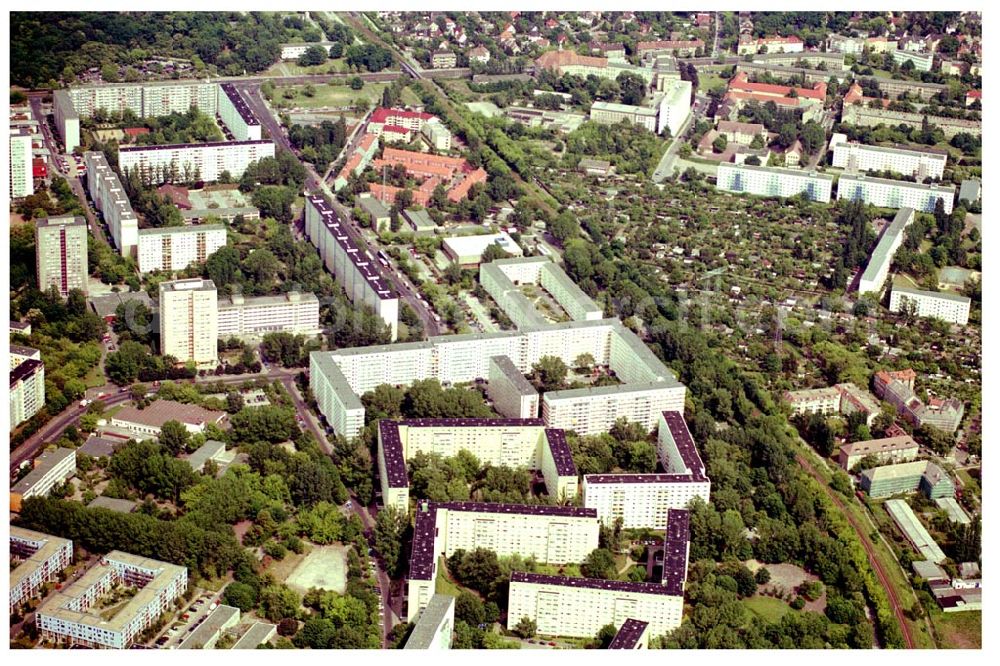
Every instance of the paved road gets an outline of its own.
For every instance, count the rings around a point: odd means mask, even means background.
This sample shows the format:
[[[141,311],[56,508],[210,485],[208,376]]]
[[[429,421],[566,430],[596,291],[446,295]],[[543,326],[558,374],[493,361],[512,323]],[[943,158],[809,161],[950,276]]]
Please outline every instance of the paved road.
[[[796,453],[796,458],[799,463],[819,484],[844,516],[848,519],[855,531],[879,580],[880,585],[885,589],[888,599],[901,631],[906,648],[911,649],[915,647],[904,613],[903,606],[876,553],[873,545],[868,535],[868,528],[858,524],[852,514],[844,509],[843,503],[837,494],[804,456]]]

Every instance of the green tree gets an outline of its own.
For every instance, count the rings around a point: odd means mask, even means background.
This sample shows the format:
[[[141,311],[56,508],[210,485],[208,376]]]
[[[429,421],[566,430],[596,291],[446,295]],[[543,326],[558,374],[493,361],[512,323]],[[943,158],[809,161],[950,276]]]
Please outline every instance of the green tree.
[[[560,358],[553,356],[543,356],[532,367],[532,379],[538,389],[543,392],[547,392],[557,390],[564,386],[568,372],[567,366]]]
[[[236,581],[227,586],[223,596],[223,602],[228,605],[238,608],[245,613],[255,608],[258,602],[257,594],[254,588],[247,584]]]
[[[586,578],[611,579],[615,577],[616,571],[616,567],[613,553],[609,550],[605,548],[598,548],[591,552],[580,566],[580,571]]]
[[[529,617],[525,616],[514,626],[513,632],[518,636],[524,639],[533,637],[537,631],[537,623]]]
[[[376,550],[381,556],[387,572],[394,577],[398,572],[402,564],[401,555],[402,544],[405,536],[410,527],[410,523],[407,514],[389,506],[378,512],[374,533]]]
[[[186,451],[191,437],[190,433],[184,425],[175,420],[171,420],[164,423],[161,428],[159,437],[159,441],[171,454],[176,456]]]
[[[260,592],[260,605],[262,615],[270,621],[276,623],[285,618],[294,618],[298,616],[301,603],[301,598],[298,593],[284,585],[274,584],[262,588]]]

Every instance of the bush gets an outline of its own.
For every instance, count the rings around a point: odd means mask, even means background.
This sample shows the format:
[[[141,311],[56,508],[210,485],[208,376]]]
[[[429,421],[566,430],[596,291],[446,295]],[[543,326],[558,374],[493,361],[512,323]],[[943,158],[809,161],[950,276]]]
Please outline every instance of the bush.
[[[805,600],[801,597],[796,597],[790,604],[791,607],[796,610],[801,610],[805,605]]]
[[[281,636],[287,636],[285,637],[293,636],[298,630],[298,621],[293,618],[284,618],[277,624],[277,633]]]

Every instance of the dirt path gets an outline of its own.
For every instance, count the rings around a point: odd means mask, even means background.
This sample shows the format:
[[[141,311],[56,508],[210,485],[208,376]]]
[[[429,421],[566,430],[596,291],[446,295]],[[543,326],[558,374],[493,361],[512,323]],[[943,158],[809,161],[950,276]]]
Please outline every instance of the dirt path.
[[[820,485],[832,501],[848,520],[854,529],[868,557],[870,563],[887,595],[899,625],[907,648],[912,650],[915,645],[905,618],[903,608],[894,588],[880,563],[870,540],[862,526],[858,525],[853,516],[845,510],[843,504],[836,494],[827,484],[822,477],[802,455],[796,454],[796,458],[799,463]]]

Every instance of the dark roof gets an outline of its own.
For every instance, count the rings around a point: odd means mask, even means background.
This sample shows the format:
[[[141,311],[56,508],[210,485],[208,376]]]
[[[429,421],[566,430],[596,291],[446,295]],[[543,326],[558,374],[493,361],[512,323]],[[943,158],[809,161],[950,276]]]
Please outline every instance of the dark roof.
[[[544,426],[544,421],[539,418],[420,418],[399,420],[398,424],[410,427],[438,427],[442,426],[457,427],[520,426]]]
[[[93,436],[89,438],[77,451],[92,457],[109,457],[119,448],[125,444],[127,440],[115,439],[111,439]]]
[[[32,324],[25,322],[14,321],[10,321],[10,328],[14,330],[24,330],[28,329]]]
[[[353,265],[375,292],[380,300],[387,300],[397,298],[388,282],[383,276],[377,262],[373,259],[367,251],[363,252],[349,235],[333,207],[323,197],[316,195],[311,195],[306,198],[319,213],[328,232],[341,247],[347,255]]]
[[[685,510],[669,509],[668,514],[664,545],[663,575],[661,581],[664,587],[674,595],[682,595],[687,574],[688,556],[688,549],[690,537],[689,524],[689,512]]]
[[[231,146],[257,144],[257,145],[274,144],[269,140],[247,140],[245,141],[230,141],[176,144],[151,145],[120,147],[118,153],[127,152],[147,151],[160,150],[169,150],[189,148],[222,147]]]
[[[223,83],[220,87],[232,103],[244,122],[249,126],[258,126],[260,123],[238,91],[232,83]]]
[[[379,423],[379,430],[383,451],[383,458],[387,476],[386,481],[389,488],[408,488],[408,475],[403,452],[402,444],[399,433],[398,422],[382,418]]]
[[[669,591],[662,585],[654,583],[648,583],[624,581],[617,581],[587,578],[575,578],[515,571],[511,575],[511,583],[519,582],[537,584],[542,584],[613,591],[670,596],[678,596],[677,594]]]
[[[648,626],[647,622],[630,618],[627,618],[612,641],[609,645],[607,649],[633,649]]]
[[[432,580],[434,572],[434,552],[436,536],[436,507],[428,502],[418,502],[415,519],[408,578],[412,580]]]
[[[33,375],[39,370],[44,368],[43,362],[35,359],[27,359],[10,372],[10,384],[12,388],[19,382]]]
[[[589,484],[618,483],[676,483],[704,481],[708,479],[696,479],[692,475],[684,474],[673,474],[657,473],[655,474],[593,474],[584,476],[585,482]]]
[[[707,481],[704,464],[698,452],[692,437],[681,412],[675,411],[665,411],[662,415],[679,453],[686,467],[690,470],[695,481]]]
[[[546,428],[545,433],[549,448],[554,461],[558,476],[571,476],[576,477],[578,473],[572,457],[572,453],[567,441],[564,430],[560,429]]]
[[[475,502],[458,502],[449,502],[431,503],[435,509],[444,509],[465,512],[496,513],[532,515],[543,515],[588,518],[597,518],[597,510],[592,508],[586,508],[567,506],[537,505],[495,503]]]

